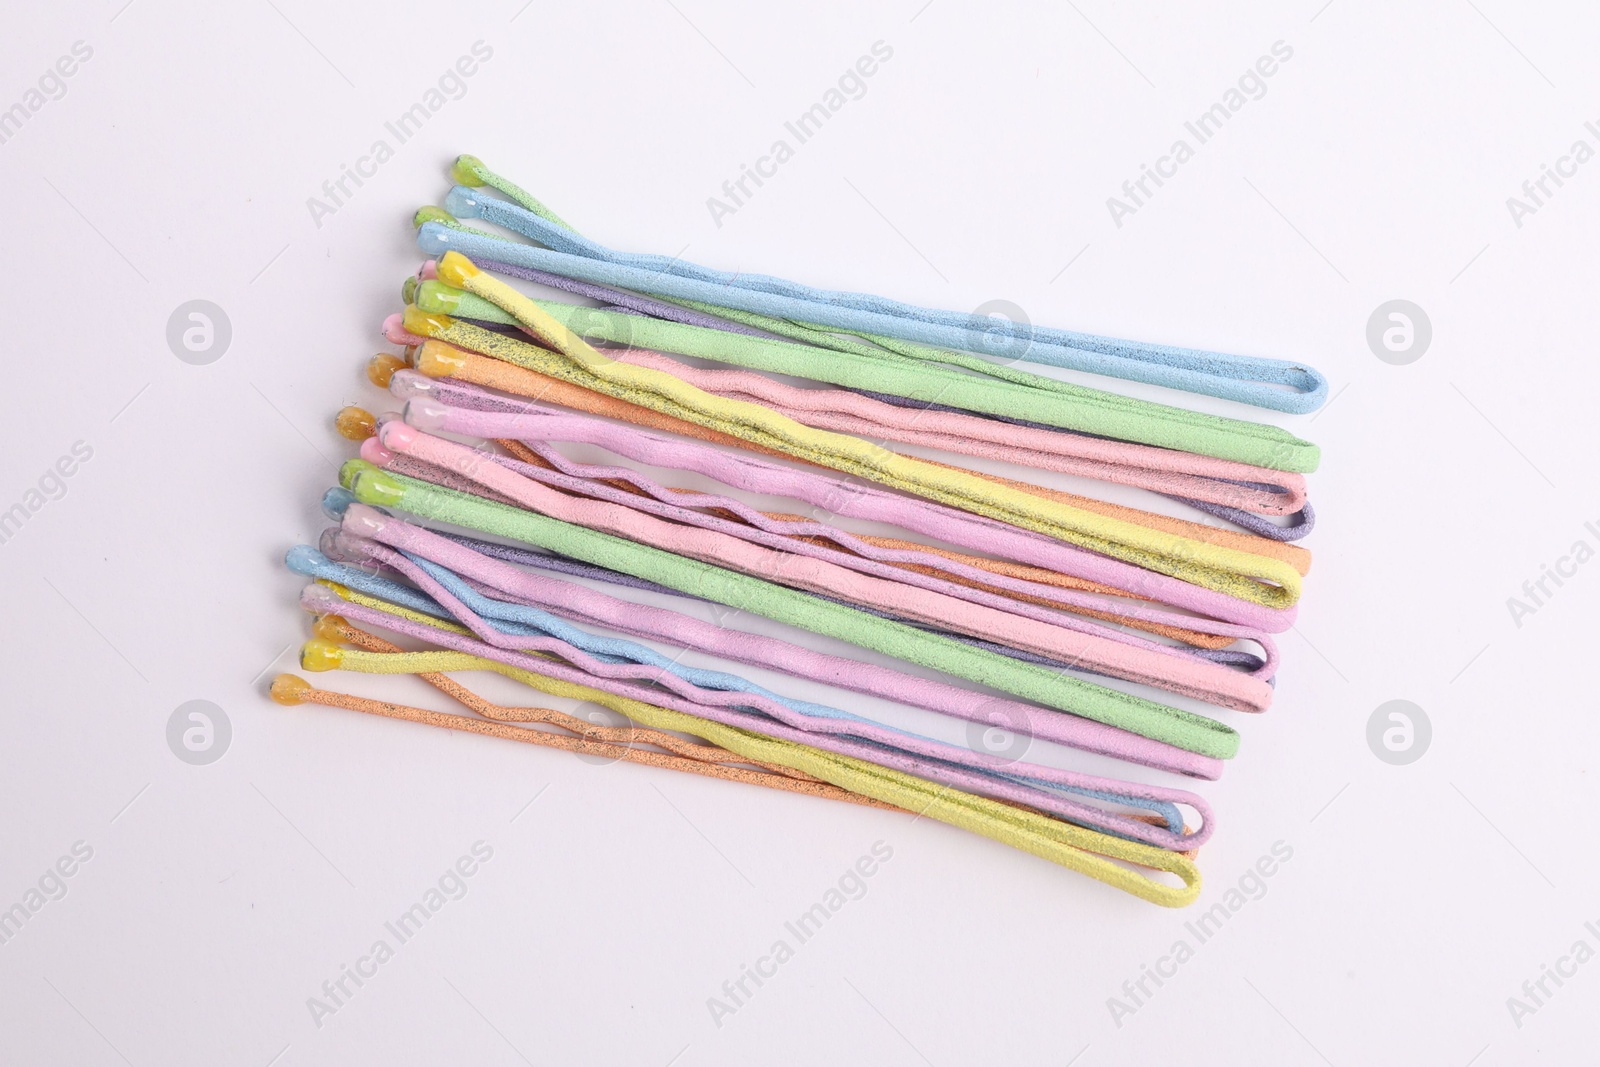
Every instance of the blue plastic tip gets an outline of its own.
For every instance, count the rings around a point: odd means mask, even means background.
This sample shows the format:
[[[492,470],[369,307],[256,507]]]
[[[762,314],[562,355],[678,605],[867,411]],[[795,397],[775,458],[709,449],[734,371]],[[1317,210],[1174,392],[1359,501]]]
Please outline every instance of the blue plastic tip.
[[[293,547],[285,554],[284,561],[286,565],[292,572],[308,577],[317,577],[331,563],[321,552],[311,546],[302,544]]]
[[[482,218],[482,197],[477,190],[465,186],[457,185],[448,192],[444,200],[444,208],[458,218]]]
[[[417,230],[417,243],[420,250],[432,256],[438,256],[453,249],[452,239],[453,231],[448,227],[436,222],[427,222]]]
[[[349,505],[357,500],[355,496],[350,490],[336,486],[328,489],[321,498],[321,509],[325,516],[336,522],[341,521]]]

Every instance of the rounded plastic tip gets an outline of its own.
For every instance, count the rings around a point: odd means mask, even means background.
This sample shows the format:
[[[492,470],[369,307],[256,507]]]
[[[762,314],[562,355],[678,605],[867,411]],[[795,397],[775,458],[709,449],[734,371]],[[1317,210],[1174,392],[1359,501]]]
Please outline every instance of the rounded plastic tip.
[[[321,509],[326,517],[334,521],[339,521],[350,504],[355,501],[353,494],[343,487],[330,487],[323,495],[321,499]]]
[[[285,565],[293,572],[308,577],[315,577],[318,571],[329,562],[323,554],[310,545],[295,545],[287,551],[284,558]]]
[[[270,698],[279,705],[290,706],[302,704],[306,701],[306,694],[315,689],[310,683],[295,675],[285,673],[278,675],[274,678],[269,691]]]
[[[438,278],[437,269],[437,261],[433,259],[424,260],[418,275],[423,280],[434,280]]]
[[[380,436],[374,436],[362,441],[359,451],[360,457],[373,465],[381,467],[387,467],[394,457],[394,452],[383,445]]]
[[[398,507],[403,500],[405,491],[401,483],[391,476],[374,466],[368,464],[353,476],[353,484],[349,487],[361,503],[377,506]]]
[[[341,524],[341,530],[352,536],[369,539],[379,536],[392,520],[392,517],[372,507],[357,502],[347,510]]]
[[[417,371],[426,376],[432,378],[455,376],[464,369],[467,361],[464,353],[450,345],[436,340],[429,340],[422,345],[417,354],[415,366]]]
[[[469,154],[462,154],[457,157],[450,170],[452,180],[459,185],[477,187],[487,184],[488,168],[479,158]]]
[[[394,452],[405,452],[415,442],[419,435],[419,431],[415,428],[403,421],[396,420],[387,424],[382,428],[378,439],[384,448]]]
[[[437,256],[450,250],[459,231],[438,222],[429,221],[418,229],[416,241],[418,249],[427,254]]]
[[[321,531],[318,538],[318,549],[325,558],[331,562],[351,562],[346,556],[339,544],[339,536],[341,532],[340,527],[328,527]]]
[[[317,617],[313,624],[312,630],[314,637],[333,642],[342,641],[350,624],[341,616],[334,613],[329,613]]]
[[[406,364],[401,358],[389,353],[377,353],[369,360],[366,369],[366,375],[371,383],[381,388],[387,388],[395,372],[404,368]]]
[[[317,582],[313,582],[302,589],[300,596],[300,606],[305,610],[316,615],[328,614],[342,609],[345,605],[343,599],[331,589]]]
[[[402,401],[431,396],[435,391],[433,384],[427,377],[412,369],[405,369],[396,372],[390,379],[388,386],[391,396]]]
[[[346,406],[337,413],[335,420],[335,427],[338,433],[347,440],[360,442],[371,438],[376,432],[376,420],[371,412],[356,406]]]
[[[424,396],[406,400],[402,416],[406,424],[419,430],[431,432],[446,430],[450,407],[428,397]]]
[[[382,325],[380,332],[383,337],[392,344],[408,346],[419,344],[425,339],[406,330],[404,326],[404,314],[396,312],[386,317]]]
[[[329,640],[317,638],[306,642],[301,649],[300,662],[303,669],[314,672],[323,672],[336,669],[340,666],[344,652],[340,646]]]
[[[465,256],[455,251],[447,251],[439,258],[437,270],[440,280],[457,288],[464,288],[469,280],[482,272]]]
[[[410,275],[405,278],[402,285],[402,297],[403,303],[415,303],[415,294],[420,283],[419,278],[415,275]]]
[[[460,218],[481,218],[483,212],[482,197],[467,186],[458,184],[445,197],[445,208]]]
[[[462,291],[437,280],[429,280],[420,283],[416,288],[413,303],[422,311],[435,314],[455,315],[464,295]]]
[[[444,208],[432,205],[427,205],[418,209],[414,214],[412,219],[413,227],[419,229],[429,223],[445,226],[450,226],[458,221]]]
[[[341,486],[354,492],[353,482],[359,473],[366,470],[375,470],[374,466],[362,460],[352,458],[341,465],[339,473],[339,481]]]
[[[402,325],[405,330],[421,338],[434,338],[440,335],[454,323],[448,315],[426,313],[415,305],[407,305],[402,317]]]

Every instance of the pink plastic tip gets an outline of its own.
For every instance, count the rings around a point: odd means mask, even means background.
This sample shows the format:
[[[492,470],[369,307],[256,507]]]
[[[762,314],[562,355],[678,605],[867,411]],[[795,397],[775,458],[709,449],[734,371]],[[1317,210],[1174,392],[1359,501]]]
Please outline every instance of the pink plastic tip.
[[[358,537],[374,538],[390,522],[390,518],[369,505],[353,503],[347,507],[342,520],[342,531]]]
[[[364,440],[361,444],[359,454],[362,459],[378,467],[386,467],[394,457],[395,453],[381,445],[378,437],[372,437]]]
[[[403,401],[409,401],[415,398],[429,396],[434,390],[431,380],[419,372],[410,369],[397,371],[391,376],[389,387],[392,396]]]
[[[347,537],[338,526],[325,528],[319,536],[318,547],[322,554],[334,562],[356,564],[367,564],[368,560],[364,553],[353,552],[347,542]]]
[[[413,334],[403,328],[403,315],[398,312],[387,317],[383,323],[382,334],[390,343],[407,346],[419,346],[425,343],[426,339]]]
[[[419,277],[423,280],[436,280],[438,276],[437,267],[437,261],[433,259],[429,259],[424,262],[419,272]]]
[[[300,596],[300,605],[308,612],[319,615],[323,614],[336,613],[344,607],[344,601],[330,589],[322,585],[313,583],[303,589]]]
[[[404,407],[403,418],[408,425],[424,431],[437,431],[445,428],[450,410],[449,406],[424,396],[425,397],[408,399]]]
[[[394,421],[385,424],[379,428],[379,438],[386,449],[403,452],[419,437],[419,431],[404,422]],[[410,402],[407,406],[408,410],[416,402]]]

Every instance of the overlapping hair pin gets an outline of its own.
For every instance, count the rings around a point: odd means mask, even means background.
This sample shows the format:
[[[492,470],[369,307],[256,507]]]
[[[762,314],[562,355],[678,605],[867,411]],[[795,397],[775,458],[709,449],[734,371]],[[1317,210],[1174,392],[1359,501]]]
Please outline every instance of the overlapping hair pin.
[[[1274,637],[1293,622],[1311,554],[1296,543],[1313,528],[1305,476],[1317,466],[1318,448],[1279,427],[1130,398],[1069,379],[1077,373],[1136,381],[1292,413],[1313,410],[1326,395],[1326,380],[1299,362],[1211,353],[973,316],[607,248],[583,236],[524,190],[464,155],[443,206],[417,212],[418,244],[431,257],[402,288],[406,306],[382,325],[402,353],[374,356],[366,372],[402,409],[379,417],[349,406],[334,421],[360,447],[322,503],[335,525],[285,562],[310,580],[300,604],[317,618],[301,659],[304,670],[417,675],[457,706],[450,712],[375,700],[279,675],[271,696],[284,705],[319,705],[714,779],[923,816],[997,840],[1158,904],[1181,907],[1199,895],[1198,849],[1219,830],[1214,810],[1190,785],[1217,778],[1242,745],[1237,716],[1268,710],[1281,660]],[[629,725],[601,727],[557,708],[486,701],[451,675],[488,669],[558,701],[595,702],[625,716]],[[990,460],[1148,496],[1148,506],[1116,503],[972,467]],[[685,666],[688,652],[830,688],[829,701],[801,700],[723,669]],[[936,714],[965,745],[851,709],[861,695]],[[686,608],[701,602],[777,623],[781,637],[706,621]],[[864,650],[860,658],[807,647],[810,634]],[[1129,780],[1103,773],[1107,759],[1140,769]]]

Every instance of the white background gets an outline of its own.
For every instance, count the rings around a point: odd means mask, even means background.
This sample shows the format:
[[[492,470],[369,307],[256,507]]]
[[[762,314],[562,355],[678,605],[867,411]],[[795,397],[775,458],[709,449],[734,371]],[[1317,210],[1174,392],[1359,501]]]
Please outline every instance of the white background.
[[[1,291],[10,371],[0,508],[11,506],[79,439],[94,456],[0,551],[6,624],[0,908],[15,902],[78,840],[95,855],[0,953],[0,1059],[13,1064],[905,1063],[1481,1064],[1592,1063],[1600,963],[1586,965],[1518,1029],[1505,1002],[1600,920],[1593,845],[1596,564],[1515,627],[1505,601],[1596,524],[1594,360],[1598,162],[1591,162],[1518,229],[1504,203],[1600,118],[1595,14],[1582,5],[1473,0],[1197,5],[882,3],[325,4],[301,0],[14,5],[0,44],[0,106],[9,106],[80,39],[94,55],[0,151],[9,271]],[[409,212],[442,197],[456,153],[476,153],[604,243],[960,309],[1004,297],[1049,325],[1313,362],[1338,394],[1321,415],[1288,417],[1111,382],[1115,388],[1288,426],[1323,445],[1312,573],[1268,715],[1231,716],[1245,743],[1222,781],[1201,787],[1219,810],[1199,905],[1171,913],[978,837],[922,820],[317,709],[273,706],[263,690],[307,632],[281,552],[321,530],[317,499],[350,449],[330,428],[342,403],[384,404],[360,372],[416,261]],[[719,229],[704,204],[879,39],[895,53],[854,100]],[[1280,39],[1294,57],[1146,206],[1116,228],[1104,203]],[[495,854],[455,901],[320,1028],[305,1005],[479,839]],[[879,839],[895,854],[855,900],[720,1029],[705,1005]],[[337,214],[315,225],[305,204],[480,39],[494,56]],[[1107,1004],[1279,840],[1294,858],[1134,1015],[1115,1025]],[[1380,363],[1363,336],[1372,309],[1393,297],[1416,301],[1433,320],[1433,346],[1409,367]],[[214,700],[232,720],[231,749],[209,767],[180,763],[164,740],[168,716],[189,699]],[[1419,763],[1388,767],[1366,747],[1368,715],[1395,697],[1425,708],[1435,739]],[[211,366],[180,363],[164,341],[172,309],[201,297],[227,310],[234,341]],[[328,684],[442,707],[414,680],[320,676]],[[1041,744],[1033,757],[1089,766]]]

